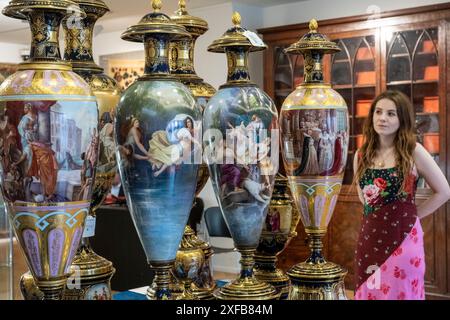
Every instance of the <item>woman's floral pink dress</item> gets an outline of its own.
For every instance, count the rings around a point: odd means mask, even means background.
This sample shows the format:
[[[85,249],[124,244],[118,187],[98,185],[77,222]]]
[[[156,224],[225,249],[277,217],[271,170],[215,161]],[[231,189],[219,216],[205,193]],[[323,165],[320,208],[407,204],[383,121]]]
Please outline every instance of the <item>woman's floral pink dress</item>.
[[[415,196],[417,177],[417,172],[415,166],[407,181],[405,191],[399,192],[402,182],[398,168],[378,169],[367,169],[359,183],[364,196],[364,214],[356,251],[356,285],[355,300],[425,300],[424,280],[425,268],[423,236],[422,228],[417,213],[415,202]]]

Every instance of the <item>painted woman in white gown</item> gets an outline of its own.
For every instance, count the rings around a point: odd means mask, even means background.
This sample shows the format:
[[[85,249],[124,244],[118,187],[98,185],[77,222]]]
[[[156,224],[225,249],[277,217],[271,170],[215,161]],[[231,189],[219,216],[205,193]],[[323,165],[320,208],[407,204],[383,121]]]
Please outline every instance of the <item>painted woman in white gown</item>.
[[[314,144],[314,140],[311,136],[312,132],[312,130],[308,130],[308,135],[306,134],[304,135],[310,137],[309,142],[308,162],[307,163],[304,172],[303,170],[303,174],[308,175],[315,175],[319,173],[319,165],[317,156],[317,152]]]
[[[331,138],[328,133],[326,133],[322,135],[319,143],[320,152],[319,163],[320,172],[330,169],[333,163],[333,158],[332,143]]]
[[[187,161],[192,155],[192,142],[196,151],[202,145],[194,138],[188,128],[184,127],[176,131],[175,136],[179,143],[172,144],[169,140],[166,130],[160,130],[153,133],[152,138],[149,142],[149,149],[148,153],[150,161],[152,165],[152,169],[155,170],[154,175],[156,177],[166,170],[169,166],[181,164],[183,161]]]

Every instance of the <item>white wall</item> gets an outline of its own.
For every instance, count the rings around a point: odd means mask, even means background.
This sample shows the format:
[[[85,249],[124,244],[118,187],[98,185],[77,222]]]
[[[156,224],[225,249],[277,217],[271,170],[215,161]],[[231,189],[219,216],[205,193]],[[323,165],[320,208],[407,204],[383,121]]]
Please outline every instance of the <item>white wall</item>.
[[[30,50],[29,49],[26,45],[9,43],[0,42],[1,53],[0,56],[0,63],[18,63],[22,62],[22,59],[20,55],[21,50],[26,49]]]
[[[206,20],[209,26],[209,30],[197,40],[195,52],[195,67],[197,74],[210,84],[217,89],[226,82],[227,76],[227,62],[225,54],[211,53],[207,51],[207,47],[215,40],[222,36],[225,31],[232,26],[231,19],[233,10],[231,2],[225,4],[212,6],[196,9],[190,9],[189,12],[191,15],[200,17]]]

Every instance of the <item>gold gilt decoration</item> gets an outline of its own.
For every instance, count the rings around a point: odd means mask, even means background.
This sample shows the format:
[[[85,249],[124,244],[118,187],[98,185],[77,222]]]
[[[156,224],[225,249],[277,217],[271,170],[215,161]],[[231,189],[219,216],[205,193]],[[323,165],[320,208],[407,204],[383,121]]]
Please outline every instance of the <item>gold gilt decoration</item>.
[[[309,28],[311,33],[316,33],[318,28],[318,23],[316,19],[311,19],[309,24]]]
[[[232,18],[232,22],[235,27],[240,27],[242,19],[240,14],[238,13],[240,12],[234,12]]]
[[[219,299],[224,300],[277,300],[280,296],[280,292],[275,291],[273,286],[269,286],[263,282],[258,281],[255,277],[241,277],[213,294]],[[255,249],[239,249],[241,256],[240,262],[244,270],[245,269],[252,269],[254,264],[254,260],[253,256],[255,252]]]
[[[23,96],[30,95],[56,96],[61,95],[72,95],[68,99],[70,100],[82,98],[84,100],[95,100],[90,88],[79,76],[74,73],[70,73],[57,70],[22,70],[7,78],[2,84],[0,88],[0,100],[12,100],[17,99],[17,95]],[[37,99],[37,97],[30,96],[29,99]],[[21,99],[26,99],[26,97],[22,97]]]
[[[49,38],[45,32],[46,28],[46,25],[43,12],[40,12],[35,14],[35,19],[31,24],[31,29],[33,37],[33,41],[39,43]]]
[[[162,2],[159,0],[152,0],[152,6],[154,10],[154,12],[160,12],[160,11],[162,7]]]
[[[206,83],[201,83],[201,84],[193,82],[186,82],[185,85],[187,85],[195,97],[212,97],[216,92],[215,88],[210,85]]]
[[[286,110],[298,110],[307,109],[312,107],[320,109],[327,109],[331,108],[338,109],[347,109],[346,103],[342,96],[334,90],[328,85],[316,86],[300,85],[299,88],[303,88],[303,90],[297,91],[289,95],[286,99],[283,104]]]
[[[179,9],[181,12],[181,13],[185,14],[187,13],[186,6],[186,2],[185,0],[181,0],[177,3],[179,4]]]
[[[226,53],[228,64],[228,76],[227,83],[223,86],[240,85],[246,85],[251,84],[248,68],[248,56],[249,52],[265,50],[267,47],[254,33],[247,30],[241,26],[242,20],[240,15],[238,12],[234,12],[232,18],[233,27],[229,29],[218,39],[208,46],[208,51],[219,53]]]
[[[249,52],[260,51],[265,50],[268,46],[264,44],[258,45],[254,45],[245,34],[247,30],[241,27],[242,20],[240,15],[238,12],[234,12],[232,19],[232,22],[234,27],[228,30],[218,39],[213,42],[208,48],[208,52],[225,53],[226,48],[235,47],[247,48]]]
[[[210,85],[206,83],[196,74],[194,64],[194,53],[196,40],[208,30],[208,23],[201,18],[192,16],[189,14],[186,8],[186,1],[179,1],[179,9],[171,16],[171,20],[184,27],[192,37],[192,39],[177,40],[170,42],[170,65],[171,73],[177,76],[184,84],[188,86],[195,98],[210,98],[215,94],[216,90]]]
[[[340,51],[341,50],[336,43],[332,42],[324,35],[318,32],[318,24],[316,20],[312,19],[309,24],[310,31],[297,42],[293,44],[285,50],[286,53],[303,54],[304,58],[304,83],[323,83],[323,78],[322,61],[324,54],[332,54]]]
[[[16,215],[11,219],[15,229],[15,233],[29,263],[30,270],[39,288],[45,295],[47,299],[58,299],[70,273],[70,265],[67,263],[72,260],[76,252],[84,227],[84,221],[89,209],[89,202],[69,203],[71,210],[65,203],[58,203],[59,207],[55,205],[51,211],[44,207],[40,207],[25,203],[17,202],[11,210],[22,213]],[[72,240],[67,242],[66,237]]]
[[[169,45],[167,42],[167,36],[170,36],[171,41],[176,40],[188,39],[192,36],[187,32],[185,28],[175,23],[166,15],[160,12],[162,5],[161,1],[153,0],[152,4],[154,12],[143,17],[139,23],[128,28],[121,36],[123,40],[135,42],[144,42],[146,49],[146,62],[145,73],[142,79],[147,78],[162,78],[167,79],[172,77],[169,73],[170,69],[169,62]],[[164,40],[159,36],[164,34]]]
[[[213,250],[209,244],[199,238],[188,224],[185,228],[184,234],[178,251],[176,260],[183,260],[189,250],[201,250],[203,253],[203,260],[195,277],[192,277],[193,283],[188,293],[193,295],[193,299],[209,300],[213,299],[212,293],[216,286],[211,273],[211,258],[213,254]],[[176,271],[174,275],[177,275]]]
[[[314,231],[326,232],[330,220],[333,214],[342,185],[340,176],[328,176],[326,180],[322,177],[318,178],[296,177],[289,176],[293,198],[296,203],[301,215],[301,219],[307,231],[316,232]]]
[[[189,244],[181,243],[180,248],[177,252],[176,258],[173,271],[175,276],[184,284],[184,290],[182,294],[177,298],[180,300],[198,300],[197,296],[193,294],[192,289],[193,283],[200,275],[201,270],[205,260],[204,252],[200,248],[196,248]]]

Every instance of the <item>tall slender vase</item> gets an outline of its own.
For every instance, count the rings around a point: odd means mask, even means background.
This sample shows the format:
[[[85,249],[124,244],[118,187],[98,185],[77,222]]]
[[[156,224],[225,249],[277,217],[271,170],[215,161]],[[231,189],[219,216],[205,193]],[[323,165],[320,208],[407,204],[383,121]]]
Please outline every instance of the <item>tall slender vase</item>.
[[[113,133],[113,124],[116,108],[120,98],[120,89],[115,81],[104,73],[102,68],[95,64],[93,57],[93,41],[95,22],[110,10],[103,0],[74,0],[86,14],[86,18],[80,20],[78,24],[70,25],[68,20],[63,21],[65,36],[65,46],[64,59],[72,64],[74,72],[81,76],[90,86],[97,99],[99,110],[99,131],[96,138],[99,142],[99,158],[94,174],[94,183],[91,206],[80,246],[74,259],[72,267],[80,274],[81,289],[69,287],[66,291],[65,299],[86,300],[108,300],[112,299],[110,281],[115,271],[112,262],[98,255],[92,250],[89,239],[95,235],[96,210],[103,202],[110,190],[117,171]]]
[[[72,71],[71,64],[61,61],[58,39],[60,23],[66,15],[82,17],[82,13],[74,2],[66,0],[12,0],[2,13],[11,17],[30,21],[32,36],[30,59],[20,65],[18,71],[3,82],[0,88],[0,112],[7,128],[1,134],[5,142],[2,146],[2,191],[10,221],[22,249],[35,282],[45,299],[60,299],[71,272],[71,264],[79,245],[90,206],[93,182],[91,174],[96,165],[98,156],[98,144],[95,134],[98,129],[98,111],[96,99],[87,83]]]
[[[203,113],[210,98],[216,93],[215,89],[196,74],[194,66],[195,41],[208,30],[208,25],[206,21],[198,17],[191,16],[186,9],[186,0],[179,0],[179,8],[171,18],[174,22],[186,28],[193,38],[189,39],[175,40],[170,43],[170,48],[169,52],[171,73],[176,76],[179,80],[189,88],[197,103],[201,108]],[[214,299],[213,292],[216,287],[212,274],[211,265],[211,259],[213,251],[210,245],[198,237],[190,227],[186,226],[180,249],[177,258],[183,260],[185,254],[196,248],[203,250],[205,258],[199,272],[193,280],[192,289],[192,296],[199,299],[205,300]],[[209,178],[208,166],[203,162],[199,168],[197,181],[196,196],[202,191]],[[195,202],[192,210],[195,210]]]
[[[286,171],[295,203],[301,215],[311,250],[311,255],[307,260],[292,267],[287,273],[292,283],[289,296],[290,300],[326,300],[345,299],[344,280],[347,271],[339,265],[326,261],[322,254],[322,239],[326,232],[335,207],[342,184],[344,169],[347,162],[349,121],[347,106],[343,98],[327,84],[323,83],[322,61],[324,54],[339,52],[339,47],[317,31],[318,25],[314,19],[309,23],[310,31],[297,42],[285,50],[289,53],[303,54],[305,62],[304,81],[296,90],[287,97],[282,106],[280,121],[282,136],[282,152]],[[300,151],[297,155],[289,146],[300,145]]]
[[[190,37],[184,28],[176,24],[166,15],[160,12],[162,1],[152,0],[154,12],[144,16],[138,24],[130,27],[122,34],[122,39],[137,42],[144,42],[146,54],[145,74],[124,92],[117,110],[117,119],[115,125],[115,137],[119,170],[132,217],[150,266],[155,272],[155,281],[154,294],[149,291],[147,298],[170,299],[172,295],[169,289],[170,275],[188,218],[196,188],[198,165],[201,161],[201,112],[188,88],[170,74],[168,55],[169,41],[177,38]]]
[[[267,214],[274,185],[274,179],[278,169],[278,115],[273,101],[250,80],[248,69],[248,52],[264,50],[266,46],[255,34],[241,27],[241,16],[236,11],[232,19],[234,26],[227,30],[224,35],[207,48],[212,52],[226,53],[228,61],[228,81],[219,90],[209,102],[204,114],[203,124],[204,132],[204,147],[215,194],[237,249],[241,254],[241,272],[239,278],[214,292],[217,299],[256,299],[265,300],[278,298],[279,294],[272,285],[257,280],[253,273],[254,255]]]
[[[285,300],[288,298],[290,286],[290,280],[283,270],[277,268],[277,257],[289,244],[291,240],[297,236],[296,228],[300,220],[300,215],[294,206],[290,194],[287,178],[278,173],[275,181],[275,185],[268,213],[255,255],[255,269],[254,267],[255,276],[260,280],[272,284],[280,293],[280,299]]]

